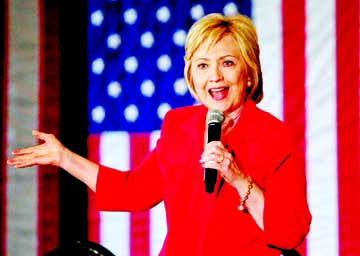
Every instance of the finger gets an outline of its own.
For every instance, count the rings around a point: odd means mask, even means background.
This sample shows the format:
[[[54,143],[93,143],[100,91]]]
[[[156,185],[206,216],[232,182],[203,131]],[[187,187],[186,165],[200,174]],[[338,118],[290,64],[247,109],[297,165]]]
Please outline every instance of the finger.
[[[43,147],[43,144],[39,144],[41,145],[37,145],[29,147],[14,149],[12,152],[12,154],[16,156],[25,155],[34,154],[36,152],[41,152]]]
[[[39,164],[46,164],[50,163],[49,156],[47,152],[40,149],[30,154],[26,154],[16,155],[14,157],[7,160],[7,163],[13,166],[18,168],[22,168],[31,166]]]
[[[28,160],[21,157],[14,157],[16,158],[12,158],[7,160],[7,164],[8,164],[16,168],[23,168],[31,166],[35,165],[34,164],[33,162]]]
[[[12,164],[10,165],[16,168],[26,168],[34,166],[36,164],[26,163],[21,162],[19,163]]]
[[[224,156],[222,153],[216,152],[204,152],[202,156],[201,155],[200,163],[203,163],[211,161],[212,162],[219,162],[223,161],[225,157]]]
[[[206,144],[204,148],[204,151],[216,152],[215,151],[223,149],[222,144],[219,144],[219,142],[211,142],[207,144]]]
[[[28,147],[26,148],[22,148],[14,149],[12,152],[13,155],[17,156],[30,154],[34,152],[34,147]]]
[[[32,134],[33,136],[37,135],[41,133],[39,130],[32,130]]]
[[[32,133],[33,137],[39,140],[46,141],[49,137],[50,134],[49,134],[35,130],[33,130]]]
[[[13,167],[18,168],[26,168],[31,167],[36,165],[36,163],[30,162],[19,162],[17,163],[12,165]]]
[[[202,155],[203,158],[206,158],[210,156],[214,156],[214,155],[218,157],[219,156],[223,154],[223,150],[222,149],[217,147],[218,146],[211,146],[204,148],[204,151]]]
[[[203,163],[202,166],[204,168],[210,168],[214,169],[219,170],[220,168],[219,164],[215,161],[207,161]]]
[[[208,143],[204,146],[207,147],[212,148],[212,147],[223,150],[226,150],[226,148],[221,141],[213,141]]]
[[[200,161],[203,164],[208,163],[212,163],[216,164],[217,167],[225,166],[224,163],[228,162],[228,159],[226,158],[226,154],[217,152],[215,153],[213,153],[206,155],[203,156]]]

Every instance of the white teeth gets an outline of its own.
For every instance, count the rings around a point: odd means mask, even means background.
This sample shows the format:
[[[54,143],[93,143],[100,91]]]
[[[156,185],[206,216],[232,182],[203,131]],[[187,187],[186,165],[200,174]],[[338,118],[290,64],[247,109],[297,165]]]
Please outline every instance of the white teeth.
[[[212,92],[218,92],[224,90],[224,88],[214,88],[209,90]]]

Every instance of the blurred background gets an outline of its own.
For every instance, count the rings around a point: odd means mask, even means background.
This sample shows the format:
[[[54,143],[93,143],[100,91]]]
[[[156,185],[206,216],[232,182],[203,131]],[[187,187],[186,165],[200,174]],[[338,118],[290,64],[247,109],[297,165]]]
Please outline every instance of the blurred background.
[[[219,12],[228,15],[238,12],[251,16],[258,31],[263,72],[265,97],[259,106],[295,128],[306,152],[306,170],[308,181],[308,197],[313,219],[310,234],[298,249],[301,255],[317,256],[322,255],[360,255],[360,175],[359,106],[360,62],[359,39],[360,9],[358,0],[253,0],[233,1],[227,0],[209,1],[191,0],[177,1],[159,0],[155,1],[85,0],[68,1],[52,0],[5,0],[0,2],[0,28],[2,36],[0,51],[1,116],[0,237],[0,256],[44,255],[60,245],[71,241],[86,240],[101,244],[117,255],[145,256],[158,254],[166,233],[165,215],[162,204],[147,212],[136,213],[100,212],[95,210],[93,194],[86,186],[62,170],[52,167],[38,167],[16,170],[5,165],[12,149],[38,143],[31,137],[31,130],[36,129],[55,134],[72,151],[112,167],[127,170],[138,164],[154,145],[158,136],[163,116],[169,109],[196,103],[187,90],[183,77],[183,47],[186,34],[192,23],[208,13]]]

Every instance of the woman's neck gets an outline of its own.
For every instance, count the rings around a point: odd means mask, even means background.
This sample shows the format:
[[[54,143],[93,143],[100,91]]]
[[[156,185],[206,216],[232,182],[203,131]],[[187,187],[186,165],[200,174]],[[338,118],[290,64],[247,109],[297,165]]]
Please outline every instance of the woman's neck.
[[[226,115],[225,116],[224,124],[228,123],[229,122],[233,124],[231,125],[235,125],[239,119],[241,112],[244,106],[244,104],[242,104],[242,105],[233,111]]]

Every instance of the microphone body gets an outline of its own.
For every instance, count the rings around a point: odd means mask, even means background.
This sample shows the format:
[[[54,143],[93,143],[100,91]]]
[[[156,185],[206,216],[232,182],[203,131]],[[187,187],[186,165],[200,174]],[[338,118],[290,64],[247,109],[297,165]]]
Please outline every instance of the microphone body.
[[[208,127],[207,136],[207,143],[211,142],[212,141],[220,141],[221,135],[221,125],[224,120],[224,116],[222,112],[218,110],[209,110],[207,116],[207,129]],[[217,170],[215,169],[209,168],[205,168],[204,175],[205,191],[208,193],[213,193],[217,178]]]

